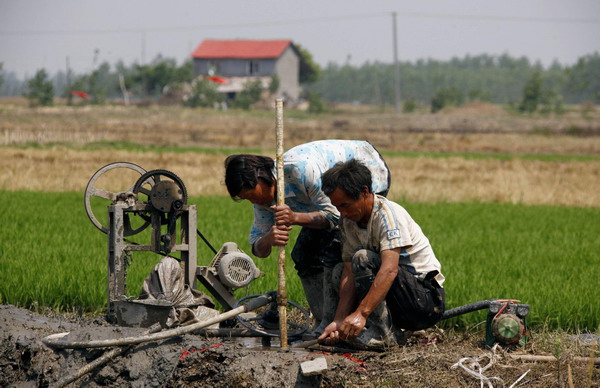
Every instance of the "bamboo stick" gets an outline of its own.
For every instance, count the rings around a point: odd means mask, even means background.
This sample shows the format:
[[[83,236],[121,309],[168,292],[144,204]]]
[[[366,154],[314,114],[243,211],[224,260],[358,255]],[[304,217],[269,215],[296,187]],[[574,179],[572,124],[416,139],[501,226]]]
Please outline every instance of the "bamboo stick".
[[[280,345],[283,350],[288,350],[287,321],[287,299],[285,279],[285,246],[278,246],[278,294],[277,298],[279,315],[280,341]],[[276,101],[276,151],[277,173],[277,206],[285,204],[284,189],[283,143],[283,100],[279,97]]]
[[[524,361],[550,362],[555,362],[558,360],[556,357],[549,355],[529,355],[513,354],[509,354],[512,359]],[[596,364],[600,364],[600,357],[581,357],[573,357],[573,361],[586,362],[590,362]]]

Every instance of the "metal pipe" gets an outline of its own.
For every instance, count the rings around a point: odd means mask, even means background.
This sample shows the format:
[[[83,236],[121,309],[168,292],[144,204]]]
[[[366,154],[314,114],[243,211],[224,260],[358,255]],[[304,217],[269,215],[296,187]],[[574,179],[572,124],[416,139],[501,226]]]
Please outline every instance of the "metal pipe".
[[[252,331],[246,328],[203,328],[194,333],[195,334],[208,337],[221,337],[225,338],[230,337],[271,337],[270,335],[257,332],[258,331]]]

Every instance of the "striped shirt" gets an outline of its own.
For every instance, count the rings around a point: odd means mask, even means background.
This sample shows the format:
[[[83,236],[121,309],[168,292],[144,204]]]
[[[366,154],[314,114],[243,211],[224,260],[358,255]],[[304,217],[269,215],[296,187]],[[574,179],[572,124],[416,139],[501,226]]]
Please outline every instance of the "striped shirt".
[[[377,253],[401,247],[399,263],[408,267],[409,271],[415,275],[425,274],[433,270],[440,271],[436,279],[441,286],[445,280],[441,272],[441,265],[435,255],[428,239],[423,233],[420,227],[403,207],[379,195],[375,195],[373,209],[366,229],[359,227],[356,222],[343,218],[341,224],[343,246],[342,251],[342,260],[346,262],[351,261],[355,253],[361,249],[366,249]]]
[[[303,144],[295,147],[284,153],[285,203],[290,207],[292,211],[305,213],[318,211],[328,219],[332,228],[339,224],[339,213],[322,190],[321,178],[324,172],[331,168],[338,162],[345,162],[352,159],[357,159],[367,166],[371,172],[373,184],[372,190],[376,193],[385,191],[389,189],[389,171],[378,151],[368,141],[346,140],[322,140]],[[274,214],[270,207],[275,204],[275,200],[270,206],[254,205],[254,220],[249,239],[251,245],[268,232],[274,224]],[[276,168],[272,173],[276,177]]]

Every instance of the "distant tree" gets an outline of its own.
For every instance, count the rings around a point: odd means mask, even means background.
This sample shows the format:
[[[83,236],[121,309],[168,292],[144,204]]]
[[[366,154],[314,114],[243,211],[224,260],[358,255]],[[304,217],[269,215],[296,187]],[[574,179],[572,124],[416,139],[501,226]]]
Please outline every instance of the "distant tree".
[[[435,113],[448,106],[461,106],[464,102],[464,95],[460,90],[455,87],[444,88],[438,89],[432,98],[431,103],[431,112]]]
[[[218,92],[216,84],[214,82],[200,78],[198,78],[192,82],[192,86],[191,93],[184,100],[184,104],[189,107],[212,107],[216,104],[221,103],[224,99],[223,94]]]
[[[321,113],[325,111],[326,109],[325,103],[324,103],[319,94],[312,92],[308,92],[306,98],[309,104],[308,111],[311,113]]]
[[[300,45],[294,42],[294,45],[300,54],[302,58],[301,62],[299,78],[299,82],[303,84],[308,83],[312,83],[316,82],[319,78],[321,70],[318,64],[314,62],[312,55],[309,51]]]
[[[565,91],[574,96],[573,100],[580,102],[585,101],[592,101],[596,103],[600,103],[600,54],[594,52],[594,54],[581,57],[573,67],[566,69],[566,80]]]
[[[237,94],[234,100],[232,105],[237,108],[245,109],[246,110],[250,109],[251,105],[260,100],[263,89],[261,80],[257,79],[256,80],[250,81],[245,84],[243,89]]]
[[[98,69],[94,70],[87,78],[88,88],[88,93],[91,97],[91,104],[103,104],[106,100],[108,92],[108,87],[110,75],[110,65],[105,62],[100,65]]]
[[[37,71],[34,77],[27,82],[27,91],[25,94],[29,101],[30,106],[34,107],[37,106],[49,106],[53,104],[54,92],[54,88],[52,82],[48,79],[48,75],[44,69],[42,69]]]
[[[492,100],[490,95],[489,92],[484,92],[479,89],[475,88],[471,88],[468,92],[468,100],[471,101],[490,101]]]
[[[176,82],[180,83],[187,82],[191,82],[194,78],[194,65],[192,59],[187,59],[189,60],[184,61],[181,66],[174,68],[173,78],[172,82]]]
[[[165,58],[159,55],[149,65],[134,65],[132,70],[125,75],[125,84],[128,89],[132,89],[145,96],[158,96],[162,94],[166,86],[175,83],[191,82],[193,79],[193,64],[191,60],[186,61],[178,68],[175,60],[170,58]]]
[[[405,113],[412,113],[416,110],[418,105],[417,101],[413,98],[404,98],[402,102],[402,112]]]
[[[145,65],[135,65],[132,73],[127,76],[126,80],[126,84],[129,88],[136,89],[144,96],[156,95],[160,95],[164,87],[173,81],[176,67],[174,60],[165,58],[159,56],[153,60],[151,64]]]
[[[271,94],[275,94],[279,88],[280,84],[280,79],[278,75],[276,74],[274,74],[271,78],[271,80],[269,86],[269,91]]]
[[[557,114],[563,114],[564,110],[563,97],[553,88],[547,88],[542,91],[540,99],[541,107],[542,105],[541,112],[544,114],[554,113]]]
[[[519,106],[519,111],[523,113],[532,113],[536,111],[541,101],[542,97],[542,86],[543,82],[542,77],[541,70],[537,69],[531,76],[525,85],[523,90],[523,94],[521,102]]]
[[[14,72],[10,72],[6,70],[3,70],[0,75],[2,79],[2,85],[0,85],[0,95],[5,96],[23,96],[25,92],[25,81],[21,80]]]
[[[4,81],[3,66],[3,62],[0,62],[0,88],[2,88],[2,85]]]

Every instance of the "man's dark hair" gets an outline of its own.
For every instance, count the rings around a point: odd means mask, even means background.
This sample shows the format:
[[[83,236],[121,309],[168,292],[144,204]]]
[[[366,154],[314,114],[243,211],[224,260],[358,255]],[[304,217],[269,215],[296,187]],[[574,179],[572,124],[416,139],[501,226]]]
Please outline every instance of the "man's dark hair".
[[[258,179],[261,178],[265,180],[269,186],[273,186],[274,182],[272,171],[274,167],[274,159],[265,156],[245,154],[238,154],[227,157],[224,163],[225,169],[225,184],[231,198],[235,199],[242,190],[255,188],[258,183]]]
[[[357,200],[362,192],[364,187],[367,187],[368,191],[372,193],[372,178],[370,170],[366,166],[356,159],[352,159],[345,162],[340,162],[330,169],[325,172],[322,176],[322,190],[326,195],[330,195],[337,188],[342,189],[350,199]]]

